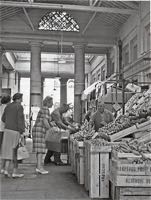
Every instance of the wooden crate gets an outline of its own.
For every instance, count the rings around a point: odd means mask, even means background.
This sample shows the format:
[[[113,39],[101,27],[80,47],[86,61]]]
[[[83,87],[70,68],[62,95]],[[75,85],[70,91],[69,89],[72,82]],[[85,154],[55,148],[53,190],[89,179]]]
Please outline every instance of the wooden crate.
[[[88,176],[89,172],[89,153],[88,146],[89,148],[88,142],[84,142],[84,187],[86,191],[89,191],[89,174]]]
[[[70,152],[70,158],[71,168],[71,172],[74,174],[76,174],[76,143],[73,137],[71,137],[70,140],[70,148],[69,146]]]
[[[115,141],[116,141],[126,136],[136,132],[138,131],[142,131],[143,132],[144,130],[151,129],[151,122],[150,120],[141,124],[134,125],[128,128],[118,132],[110,136],[110,138],[112,142]]]
[[[124,159],[120,159],[116,160],[112,158],[112,160],[110,160],[110,166],[112,170],[113,171],[118,175],[141,175],[139,176],[150,175],[151,177],[151,161],[144,161],[141,163],[135,163],[134,160]]]
[[[110,170],[110,179],[113,184],[117,186],[130,187],[130,186],[133,187],[151,187],[151,176],[145,175],[146,176],[136,175],[120,175],[116,174],[116,172],[112,170]]]
[[[114,151],[112,153],[112,159],[110,162],[110,179],[112,183],[116,186],[127,187],[151,187],[151,161],[145,160],[147,161],[140,161],[143,162],[138,164],[134,161],[139,161],[139,156],[137,156],[131,153],[121,153]],[[150,157],[150,155],[147,156]]]
[[[85,185],[86,190],[90,191],[89,192],[89,196],[92,198],[109,198],[109,153],[111,152],[111,148],[109,145],[108,147],[104,146],[96,146],[90,143],[92,142],[88,141],[85,141],[85,154],[87,155],[87,159],[85,163],[89,165],[88,166],[85,170],[87,170],[86,174],[87,176],[87,180],[86,178],[84,179],[88,182]],[[87,154],[86,152],[87,150]]]
[[[84,184],[84,143],[82,142],[78,142],[77,140],[77,152],[76,163],[77,161],[76,166],[77,167],[76,172],[77,180],[79,184]]]
[[[111,196],[112,200],[151,200],[151,188],[135,187],[118,187],[113,184],[111,184]]]
[[[131,159],[138,159],[142,157],[141,155],[136,155],[132,153],[128,153],[118,152],[113,150],[111,154],[111,157],[115,159],[127,159],[128,157],[129,161]],[[146,158],[151,159],[151,153],[144,153],[144,154]]]

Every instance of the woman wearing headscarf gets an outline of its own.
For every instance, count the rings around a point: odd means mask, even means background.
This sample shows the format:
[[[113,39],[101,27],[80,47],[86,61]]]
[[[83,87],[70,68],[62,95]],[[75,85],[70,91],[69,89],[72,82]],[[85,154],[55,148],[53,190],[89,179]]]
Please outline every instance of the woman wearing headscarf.
[[[47,174],[48,172],[43,167],[42,161],[43,157],[43,156],[46,152],[45,138],[47,130],[51,128],[50,125],[49,121],[51,117],[50,116],[49,108],[51,108],[53,104],[53,100],[52,97],[48,96],[43,100],[43,104],[41,108],[38,113],[34,126],[32,130],[33,144],[33,151],[36,152],[36,157],[37,161],[36,172],[42,174]]]

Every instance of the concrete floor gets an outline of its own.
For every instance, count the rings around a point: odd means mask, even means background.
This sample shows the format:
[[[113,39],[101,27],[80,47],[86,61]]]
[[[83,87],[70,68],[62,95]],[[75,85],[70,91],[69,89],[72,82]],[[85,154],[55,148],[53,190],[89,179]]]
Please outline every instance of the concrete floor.
[[[78,184],[76,178],[71,172],[71,167],[69,166],[55,166],[53,163],[48,166],[44,167],[49,171],[49,174],[45,175],[39,175],[35,173],[35,154],[31,153],[30,154],[30,158],[25,160],[24,160],[22,164],[19,164],[19,172],[23,173],[26,175],[22,178],[16,179],[10,178],[6,178],[2,175],[0,175],[1,183],[1,197],[0,199],[2,200],[6,199],[11,200],[15,199],[16,200],[40,200],[51,199],[55,200],[59,199],[59,200],[63,199],[69,200],[67,199],[75,200],[73,199],[80,200],[90,200],[90,199],[87,192],[85,191],[84,187]],[[31,146],[29,144],[28,148],[30,152]]]

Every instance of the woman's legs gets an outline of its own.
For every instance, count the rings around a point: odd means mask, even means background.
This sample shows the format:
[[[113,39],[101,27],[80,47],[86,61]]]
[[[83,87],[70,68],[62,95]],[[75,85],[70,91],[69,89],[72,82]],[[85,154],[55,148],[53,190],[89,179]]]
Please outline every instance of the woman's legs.
[[[17,173],[18,165],[17,157],[17,153],[18,145],[17,147],[13,149],[13,173],[17,174],[15,173]]]
[[[42,153],[38,153],[38,151],[36,155],[37,159],[37,163],[36,172],[40,173],[41,174],[46,174],[49,172],[45,170],[44,169],[42,165],[43,154]]]
[[[53,156],[54,152],[50,150],[47,150],[47,152],[44,159],[44,164],[48,164],[51,163],[51,157]]]
[[[17,156],[17,152],[19,145],[17,145],[17,147],[13,149],[13,168],[12,177],[15,178],[20,178],[24,176],[24,174],[17,173],[18,169],[18,163]]]
[[[5,161],[6,163],[5,159],[2,159],[1,162],[1,173],[3,173],[5,168]]]
[[[5,176],[10,177],[11,176],[9,172],[9,168],[10,166],[11,160],[5,160],[5,164],[4,173]]]
[[[37,155],[37,167],[38,169],[42,169],[43,168],[42,165],[42,158],[43,154],[42,153],[38,153],[38,151],[36,157]]]

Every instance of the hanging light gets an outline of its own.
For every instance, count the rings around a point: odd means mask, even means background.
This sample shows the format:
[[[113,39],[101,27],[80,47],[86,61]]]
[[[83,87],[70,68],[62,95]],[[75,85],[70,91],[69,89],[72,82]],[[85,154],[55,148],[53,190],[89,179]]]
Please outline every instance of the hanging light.
[[[66,62],[66,61],[63,56],[63,32],[61,32],[61,36],[60,47],[60,55],[58,61],[59,64],[65,64]]]

